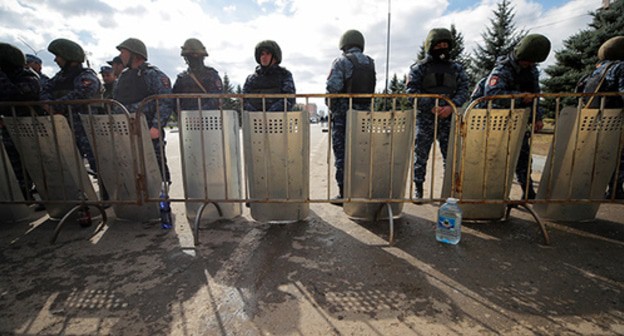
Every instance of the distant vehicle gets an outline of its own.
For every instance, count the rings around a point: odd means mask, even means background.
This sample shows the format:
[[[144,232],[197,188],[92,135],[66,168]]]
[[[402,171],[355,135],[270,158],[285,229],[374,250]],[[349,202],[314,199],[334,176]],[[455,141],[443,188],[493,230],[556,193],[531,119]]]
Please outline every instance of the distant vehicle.
[[[313,117],[311,118],[310,119],[310,123],[314,124],[319,122],[318,118],[314,117]]]

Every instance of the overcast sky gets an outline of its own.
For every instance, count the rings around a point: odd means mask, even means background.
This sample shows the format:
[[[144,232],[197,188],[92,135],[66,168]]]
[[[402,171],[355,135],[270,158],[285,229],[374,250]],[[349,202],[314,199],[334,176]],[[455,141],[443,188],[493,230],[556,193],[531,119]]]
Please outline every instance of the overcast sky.
[[[389,2],[385,0],[91,0],[2,0],[0,4],[0,41],[14,44],[26,53],[32,53],[31,46],[44,61],[44,74],[53,75],[58,69],[46,47],[55,38],[67,38],[80,43],[87,53],[92,68],[97,69],[118,54],[115,47],[128,37],[140,38],[147,46],[149,62],[163,70],[174,82],[177,74],[187,68],[180,54],[180,47],[188,37],[199,38],[207,48],[209,55],[205,63],[218,70],[221,76],[227,74],[234,85],[243,85],[246,78],[255,69],[254,47],[260,40],[271,39],[279,43],[283,54],[282,65],[292,72],[298,93],[324,93],[326,79],[333,59],[339,55],[338,42],[342,33],[349,29],[358,29],[364,34],[366,42],[365,53],[376,59],[377,91],[384,90],[387,63],[386,44]],[[498,0],[390,0],[391,23],[389,73],[403,76],[416,58],[421,44],[431,28],[456,26],[457,30],[463,34],[466,51],[471,52],[477,43],[482,43],[481,35],[488,25]],[[561,49],[563,40],[587,27],[591,19],[590,13],[602,5],[603,0],[511,0],[515,10],[515,28],[543,34],[551,39],[553,50]],[[552,52],[545,64],[552,64],[554,57]]]

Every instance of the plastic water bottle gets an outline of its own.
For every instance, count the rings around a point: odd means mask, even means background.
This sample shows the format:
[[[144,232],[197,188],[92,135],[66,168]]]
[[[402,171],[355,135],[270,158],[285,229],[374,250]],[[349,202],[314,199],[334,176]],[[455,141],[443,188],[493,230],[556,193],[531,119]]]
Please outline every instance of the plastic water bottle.
[[[446,202],[439,209],[436,230],[436,239],[440,242],[456,245],[461,240],[461,230],[462,212],[457,203],[459,201],[455,198],[448,198]]]
[[[162,228],[167,230],[172,228],[173,224],[171,213],[170,201],[168,200],[168,196],[166,192],[166,186],[163,184],[160,195],[159,210],[160,208],[161,226]]]

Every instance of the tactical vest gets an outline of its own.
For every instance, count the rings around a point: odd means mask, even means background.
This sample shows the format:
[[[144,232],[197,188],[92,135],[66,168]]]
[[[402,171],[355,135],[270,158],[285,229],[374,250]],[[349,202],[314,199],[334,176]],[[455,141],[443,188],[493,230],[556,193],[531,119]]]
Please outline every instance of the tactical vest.
[[[605,81],[601,84],[601,79],[606,76],[610,67],[615,64],[611,62],[608,62],[601,65],[602,68],[600,72],[594,72],[587,80],[583,92],[586,93],[602,92],[617,91],[617,88],[610,88],[607,82]],[[604,108],[620,108],[624,107],[624,104],[620,96],[604,96],[605,103]],[[595,109],[600,108],[602,97],[600,96],[595,96],[591,101],[589,108]],[[592,97],[583,97],[584,104],[587,104]]]
[[[128,68],[123,72],[117,82],[115,92],[116,94],[114,98],[126,106],[140,102],[149,95],[147,81],[145,77],[145,71],[148,66],[142,66],[137,69]]]
[[[76,67],[71,67],[65,71],[56,79],[52,88],[51,92],[53,99],[57,99],[62,97],[66,95],[71,91],[75,90],[74,82],[76,78],[86,71],[91,71],[93,76],[97,79],[97,76],[93,70],[88,68]],[[99,98],[97,91],[93,96],[84,98]]]
[[[422,87],[424,93],[447,95],[448,96],[453,95],[457,89],[457,73],[451,62],[428,62],[423,78]]]
[[[252,86],[248,88],[248,93],[253,94],[274,94],[281,93],[281,89],[283,81],[286,75],[286,70],[275,65],[273,69],[266,69],[264,75],[257,75],[254,80]],[[256,111],[262,111],[263,109],[262,99],[258,98],[254,99],[248,99],[248,103],[252,105]],[[265,99],[265,107],[268,109],[277,99]]]
[[[345,84],[341,93],[374,93],[375,87],[375,70],[373,62],[369,59],[369,64],[360,64],[355,55],[349,53],[344,56],[353,64],[354,68],[351,77],[346,79]],[[364,104],[362,105],[370,104],[370,98],[353,98],[353,104]]]

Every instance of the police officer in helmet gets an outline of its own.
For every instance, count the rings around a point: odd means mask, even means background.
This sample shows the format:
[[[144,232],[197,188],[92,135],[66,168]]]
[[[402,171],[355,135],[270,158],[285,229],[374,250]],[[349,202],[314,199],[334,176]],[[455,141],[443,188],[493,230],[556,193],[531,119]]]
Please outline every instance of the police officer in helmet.
[[[254,53],[255,59],[258,65],[255,69],[254,73],[248,76],[243,87],[243,93],[248,94],[295,94],[296,91],[292,73],[288,70],[280,65],[282,58],[282,52],[280,47],[275,41],[269,40],[265,40],[258,43],[255,47]],[[291,111],[295,103],[295,98],[288,98],[285,103],[283,98],[257,98],[253,99],[245,99],[244,108],[247,111]]]
[[[406,89],[406,93],[427,94],[438,94],[446,97],[453,102],[455,106],[461,107],[467,101],[469,93],[469,80],[465,71],[461,64],[450,59],[450,53],[454,43],[451,32],[445,28],[435,28],[430,31],[425,42],[425,49],[426,55],[424,59],[410,66]],[[415,199],[423,198],[423,186],[425,179],[427,163],[431,147],[434,141],[435,124],[437,119],[437,138],[442,156],[446,158],[448,142],[453,110],[446,100],[437,100],[433,98],[422,98],[418,100],[416,126],[414,172],[415,192]]]
[[[347,30],[340,38],[338,46],[343,53],[332,62],[330,73],[326,82],[326,93],[348,93],[373,94],[376,86],[376,77],[374,60],[363,53],[365,45],[365,38],[359,30]],[[343,199],[345,138],[347,111],[351,108],[358,110],[369,110],[371,98],[338,98],[327,101],[330,111],[330,116],[332,124],[332,147],[334,155],[334,162],[336,170],[335,177],[338,186],[339,194],[334,198],[338,200]],[[333,205],[342,206],[341,202],[335,201]]]
[[[188,65],[188,69],[178,75],[173,87],[172,93],[195,93],[216,94],[223,93],[223,84],[218,72],[214,68],[204,65],[204,60],[208,55],[205,47],[201,41],[195,38],[188,38],[181,47],[181,55]],[[201,110],[214,110],[220,108],[220,104],[218,99],[213,98],[209,99],[201,99]],[[199,110],[197,99],[180,99],[180,107],[184,110]]]
[[[127,69],[123,71],[118,79],[113,92],[113,98],[119,101],[131,112],[137,112],[142,100],[152,95],[165,94],[171,94],[171,81],[161,70],[147,62],[148,58],[147,48],[141,40],[134,38],[128,38],[116,47],[120,52],[119,56],[123,64]],[[165,182],[171,182],[169,170],[165,153],[165,136],[164,129],[173,111],[173,99],[167,98],[158,100],[158,110],[154,99],[144,106],[142,112],[145,116],[163,180]],[[164,171],[161,170],[164,163]],[[163,146],[161,150],[161,139]]]
[[[85,53],[82,47],[76,42],[62,38],[52,40],[48,47],[48,51],[56,56],[54,60],[61,69],[46,84],[43,88],[41,100],[64,101],[73,100],[96,99],[101,98],[101,84],[95,71],[89,68],[82,67],[85,60]],[[74,134],[77,145],[81,154],[87,158],[90,168],[93,172],[97,172],[96,161],[85,130],[79,115],[88,113],[86,106],[82,105],[77,108],[71,108],[71,116],[73,119]],[[63,114],[69,116],[70,109],[65,105],[50,105],[54,112]]]
[[[540,93],[538,63],[543,62],[548,56],[551,46],[549,39],[542,34],[529,34],[522,39],[509,54],[498,58],[494,67],[484,83],[483,92],[484,96],[515,94]],[[531,167],[529,139],[531,132],[526,131],[516,168],[516,178],[523,190],[522,199],[534,199],[536,195],[530,175]],[[538,107],[536,113],[536,120],[530,120],[535,131],[539,131],[543,126],[543,111]],[[525,97],[516,101],[515,106],[521,108],[533,108],[533,98]],[[493,100],[493,104],[499,107],[507,108],[511,106],[510,99]]]

